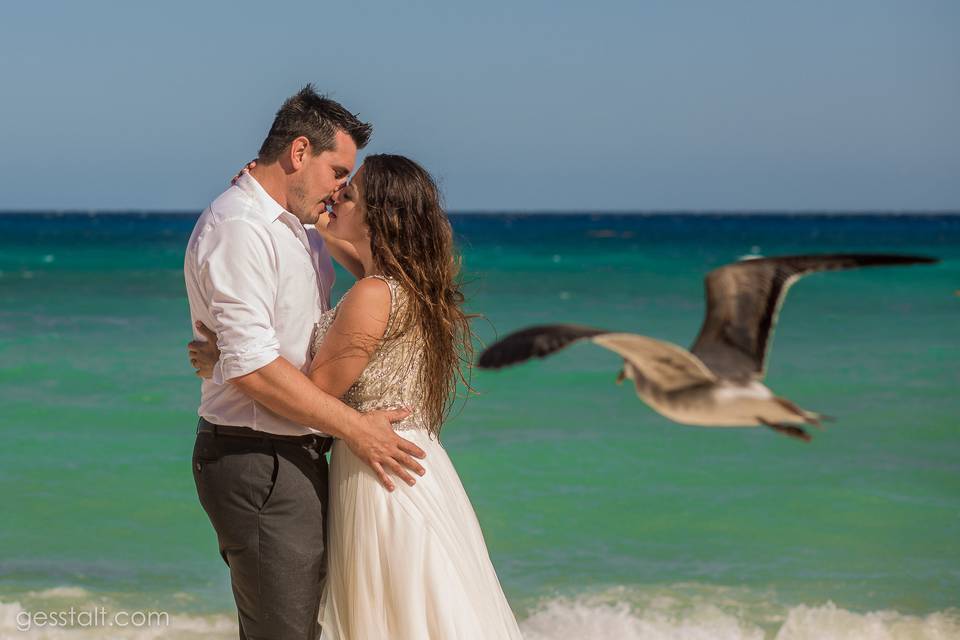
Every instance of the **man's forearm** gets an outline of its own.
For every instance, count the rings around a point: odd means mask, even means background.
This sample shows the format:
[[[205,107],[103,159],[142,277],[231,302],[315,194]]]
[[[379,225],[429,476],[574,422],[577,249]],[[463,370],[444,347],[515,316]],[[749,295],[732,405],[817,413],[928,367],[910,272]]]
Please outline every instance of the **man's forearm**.
[[[341,438],[350,431],[350,427],[359,416],[358,412],[317,387],[298,369],[281,357],[251,373],[229,380],[239,390],[274,412],[292,421],[318,430],[333,436]]]

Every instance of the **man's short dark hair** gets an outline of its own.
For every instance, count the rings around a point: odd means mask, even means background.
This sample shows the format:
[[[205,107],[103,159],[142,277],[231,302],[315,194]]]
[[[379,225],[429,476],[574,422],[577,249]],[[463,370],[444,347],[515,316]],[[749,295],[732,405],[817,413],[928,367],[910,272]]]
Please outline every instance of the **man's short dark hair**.
[[[339,103],[316,92],[311,84],[307,84],[296,94],[286,100],[277,113],[271,128],[259,151],[258,159],[265,163],[275,162],[295,138],[303,136],[310,140],[314,155],[335,148],[335,135],[338,130],[342,130],[352,138],[358,149],[365,147],[372,132],[372,125],[361,121]]]

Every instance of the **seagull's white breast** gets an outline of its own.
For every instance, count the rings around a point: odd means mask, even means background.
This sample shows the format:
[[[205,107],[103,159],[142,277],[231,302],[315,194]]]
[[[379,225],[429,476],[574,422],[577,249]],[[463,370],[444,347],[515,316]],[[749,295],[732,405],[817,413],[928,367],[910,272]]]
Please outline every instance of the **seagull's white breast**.
[[[773,397],[773,394],[768,387],[761,383],[756,381],[752,381],[745,385],[726,382],[722,382],[714,387],[712,394],[716,402],[721,405],[735,403],[746,400],[765,400]]]
[[[694,389],[657,398],[650,397],[644,398],[652,408],[670,419],[682,424],[721,427],[753,426],[757,424],[756,416],[767,414],[763,408],[768,406],[774,394],[763,384],[755,381],[745,384],[722,381],[713,386]]]

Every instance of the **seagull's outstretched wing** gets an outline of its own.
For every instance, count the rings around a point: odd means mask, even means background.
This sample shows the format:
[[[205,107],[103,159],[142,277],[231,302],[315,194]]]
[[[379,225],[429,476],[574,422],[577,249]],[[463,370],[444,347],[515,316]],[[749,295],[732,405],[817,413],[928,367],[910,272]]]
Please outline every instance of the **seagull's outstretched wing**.
[[[717,378],[699,358],[677,345],[633,333],[608,333],[593,337],[593,342],[617,353],[632,365],[643,377],[646,383],[652,385],[662,392],[669,392],[688,387],[717,382]],[[638,390],[642,385],[642,381],[636,380]]]
[[[707,311],[705,319],[699,335],[691,349],[713,372],[722,377],[763,379],[766,371],[766,358],[779,311],[787,291],[796,280],[806,274],[819,271],[852,269],[862,267],[933,263],[938,261],[928,257],[881,254],[826,254],[773,257],[745,260],[720,267],[710,272],[705,279]]]
[[[577,341],[606,333],[607,331],[586,326],[570,324],[557,324],[533,326],[513,333],[499,340],[484,350],[478,361],[478,367],[484,369],[496,369],[525,361],[531,358],[543,358]]]
[[[715,381],[716,377],[700,360],[679,346],[640,335],[628,333],[618,333],[577,325],[542,325],[528,328],[511,334],[493,344],[482,353],[478,362],[479,368],[494,369],[522,362],[534,357],[545,357],[579,340],[587,339],[618,354],[633,365],[646,381],[664,391],[670,391],[696,384]]]

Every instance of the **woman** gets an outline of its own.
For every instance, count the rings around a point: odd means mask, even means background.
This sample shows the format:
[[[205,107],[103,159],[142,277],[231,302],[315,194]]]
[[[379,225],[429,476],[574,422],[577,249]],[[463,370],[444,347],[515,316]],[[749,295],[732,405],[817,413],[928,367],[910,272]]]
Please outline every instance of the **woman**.
[[[464,312],[450,225],[440,203],[439,191],[429,174],[410,159],[393,155],[370,155],[334,204],[325,234],[352,254],[364,275],[319,322],[310,377],[317,386],[360,411],[407,406],[413,413],[394,427],[425,451],[427,473],[414,484],[397,483],[395,492],[386,491],[374,472],[338,440],[331,453],[328,529],[328,577],[321,607],[322,638],[329,640],[403,639],[512,639],[522,637],[490,561],[477,519],[457,474],[439,440],[440,429],[471,359],[471,332]],[[209,370],[219,355],[214,350],[199,360]]]

